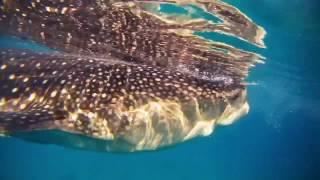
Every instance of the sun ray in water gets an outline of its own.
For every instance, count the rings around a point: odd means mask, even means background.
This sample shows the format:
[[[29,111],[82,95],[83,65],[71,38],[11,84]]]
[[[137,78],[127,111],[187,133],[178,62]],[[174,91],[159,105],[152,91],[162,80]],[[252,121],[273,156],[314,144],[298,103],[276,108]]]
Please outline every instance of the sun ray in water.
[[[264,58],[256,53],[245,51],[222,42],[204,39],[196,34],[201,31],[220,33],[243,40],[259,47],[265,47],[263,40],[266,33],[263,28],[255,24],[252,20],[237,9],[220,1],[124,1],[78,0],[53,1],[49,0],[33,1],[4,0],[0,10],[0,32],[31,40],[58,51],[44,53],[14,50],[2,50],[0,57],[0,134],[13,135],[18,132],[27,132],[39,130],[59,130],[104,140],[109,142],[103,149],[107,151],[130,151],[151,150],[177,143],[199,136],[206,136],[211,134],[215,126],[231,124],[250,110],[246,99],[246,84],[244,80],[248,75],[249,69]],[[163,12],[164,5],[174,5],[184,10],[185,14],[172,14]],[[206,13],[212,17],[207,19],[194,15],[200,12]],[[213,21],[214,16],[220,21]]]

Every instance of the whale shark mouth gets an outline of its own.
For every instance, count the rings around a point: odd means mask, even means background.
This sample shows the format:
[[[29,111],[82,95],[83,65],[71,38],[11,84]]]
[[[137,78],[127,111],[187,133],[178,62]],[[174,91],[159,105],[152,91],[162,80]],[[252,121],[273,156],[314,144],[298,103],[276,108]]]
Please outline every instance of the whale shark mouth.
[[[200,136],[209,136],[217,125],[229,125],[250,111],[247,99],[246,80],[250,68],[264,59],[261,55],[240,49],[220,41],[206,39],[200,34],[207,33],[220,34],[238,39],[261,48],[266,48],[263,40],[266,34],[265,30],[236,8],[223,2],[202,0],[188,1],[134,1],[76,0],[54,1],[48,0],[32,1],[5,0],[0,6],[0,31],[6,34],[26,39],[45,45],[53,50],[52,52],[35,52],[31,50],[15,50],[1,49],[0,58],[0,133],[13,136],[17,133],[56,130],[89,137],[107,142],[100,150],[111,151],[130,151],[152,150],[178,143]],[[75,145],[71,140],[63,145],[67,145],[86,148],[86,140],[78,140]],[[179,8],[183,13],[166,12],[166,8]]]

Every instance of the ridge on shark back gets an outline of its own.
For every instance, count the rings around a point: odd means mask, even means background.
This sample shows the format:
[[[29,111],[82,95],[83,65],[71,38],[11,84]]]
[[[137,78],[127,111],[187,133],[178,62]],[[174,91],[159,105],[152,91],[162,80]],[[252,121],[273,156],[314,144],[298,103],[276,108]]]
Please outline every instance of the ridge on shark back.
[[[21,3],[13,0],[7,0],[0,10],[0,23],[2,31],[20,37],[25,37],[61,51],[53,53],[38,53],[29,51],[9,50],[1,50],[0,61],[0,134],[11,135],[22,132],[33,132],[49,130],[55,130],[77,135],[82,135],[107,142],[103,145],[92,145],[100,150],[113,151],[130,151],[151,150],[177,143],[199,136],[205,136],[211,134],[215,126],[220,124],[225,125],[230,124],[248,112],[249,108],[246,98],[246,87],[243,81],[247,76],[249,68],[262,58],[257,54],[244,51],[222,43],[209,42],[190,34],[180,33],[181,28],[193,30],[198,28],[199,22],[194,22],[178,27],[164,19],[146,12],[136,14],[137,7],[144,9],[137,1],[134,5],[105,3],[104,7],[96,1],[71,1],[67,4],[51,3],[54,1],[33,1]],[[257,45],[263,46],[260,41],[262,29],[237,10],[223,4],[216,3],[217,6],[238,15],[239,20],[225,16],[224,21],[237,22],[246,29],[257,30],[255,38],[245,33],[234,31],[227,32]],[[65,144],[74,143],[78,147],[87,148],[88,143],[80,138],[75,142],[65,140]],[[215,29],[207,24],[199,23],[204,27]],[[220,17],[224,17],[222,12],[216,12]],[[143,25],[144,29],[138,28]]]

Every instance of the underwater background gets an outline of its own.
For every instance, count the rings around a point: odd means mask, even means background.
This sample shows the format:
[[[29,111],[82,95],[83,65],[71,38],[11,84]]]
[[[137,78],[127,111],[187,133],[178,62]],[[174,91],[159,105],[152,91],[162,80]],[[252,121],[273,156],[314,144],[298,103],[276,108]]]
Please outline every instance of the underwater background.
[[[106,179],[116,180],[129,179],[180,180],[247,179],[308,179],[315,180],[320,179],[320,80],[320,61],[319,57],[320,45],[320,13],[319,3],[315,0],[250,0],[246,1],[226,0],[249,16],[255,22],[265,28],[268,33],[265,40],[266,49],[260,49],[241,41],[230,38],[216,37],[235,46],[260,53],[266,57],[265,64],[259,64],[251,70],[247,82],[254,82],[258,85],[250,85],[248,95],[250,106],[249,114],[230,126],[218,127],[211,136],[199,138],[161,150],[149,152],[123,154],[78,150],[55,145],[33,143],[15,138],[0,138],[0,180],[33,180],[74,179],[78,180],[95,179],[99,180]],[[29,48],[45,51],[46,48],[14,38],[0,35],[0,48]]]

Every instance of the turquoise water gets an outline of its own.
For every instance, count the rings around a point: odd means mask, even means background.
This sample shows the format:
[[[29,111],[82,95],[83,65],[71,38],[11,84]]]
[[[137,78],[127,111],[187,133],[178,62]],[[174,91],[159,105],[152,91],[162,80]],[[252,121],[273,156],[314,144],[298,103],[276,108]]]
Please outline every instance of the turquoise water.
[[[266,57],[266,64],[260,64],[250,72],[249,82],[254,82],[258,83],[249,87],[249,100],[251,108],[249,114],[231,126],[217,128],[215,132],[210,137],[199,138],[160,151],[129,154],[116,154],[72,149],[54,145],[45,145],[33,143],[14,138],[0,138],[0,179],[9,180],[75,179],[79,180],[94,179],[133,179],[190,180],[199,179],[203,180],[226,179],[320,179],[319,169],[320,165],[319,155],[320,151],[320,81],[320,65],[318,53],[320,48],[320,38],[317,34],[320,30],[319,10],[316,1],[298,0],[293,1],[267,0],[244,1],[228,0],[229,3],[234,5],[244,12],[256,22],[264,27],[268,33],[266,40],[267,49],[258,49],[239,41],[231,39],[230,43],[242,48],[257,51]],[[15,47],[28,48],[36,46],[18,40],[2,36],[0,42],[0,47]],[[42,50],[47,50],[43,47],[36,47]]]

